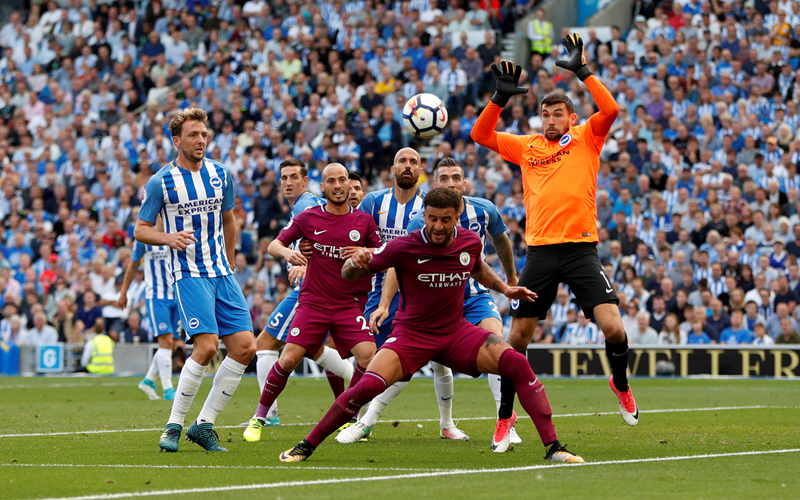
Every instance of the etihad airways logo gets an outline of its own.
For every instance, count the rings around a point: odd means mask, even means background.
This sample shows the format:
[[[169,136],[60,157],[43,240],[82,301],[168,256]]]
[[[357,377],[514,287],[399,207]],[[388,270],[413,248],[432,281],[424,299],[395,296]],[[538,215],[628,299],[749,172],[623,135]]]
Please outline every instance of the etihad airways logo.
[[[465,281],[469,280],[471,273],[467,271],[457,273],[426,273],[418,275],[418,280],[423,283],[428,283],[430,288],[458,287],[462,285]]]
[[[314,249],[320,252],[323,256],[335,259],[339,259],[343,260],[342,254],[343,252],[343,247],[339,247],[331,245],[325,245],[314,242]]]

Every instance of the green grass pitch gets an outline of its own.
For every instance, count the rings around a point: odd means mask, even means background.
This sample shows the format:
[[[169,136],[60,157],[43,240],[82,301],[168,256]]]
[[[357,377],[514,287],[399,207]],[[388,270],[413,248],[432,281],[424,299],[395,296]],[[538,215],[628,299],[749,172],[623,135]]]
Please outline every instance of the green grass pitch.
[[[516,426],[524,442],[503,455],[490,452],[494,405],[485,379],[456,379],[454,414],[460,428],[470,435],[470,442],[449,442],[438,438],[438,414],[432,379],[415,379],[385,413],[369,442],[341,446],[330,437],[305,464],[285,465],[277,461],[278,454],[301,440],[334,400],[325,379],[294,378],[278,402],[283,426],[265,429],[260,443],[244,443],[237,425],[252,416],[258,393],[254,376],[246,378],[216,424],[222,442],[231,452],[210,454],[183,439],[178,454],[158,453],[157,442],[170,410],[170,402],[149,400],[136,389],[137,378],[0,378],[0,499],[152,497],[234,499],[249,498],[378,499],[567,498],[571,499],[736,498],[798,498],[800,489],[800,383],[786,380],[664,379],[635,379],[632,385],[642,413],[638,427],[624,425],[606,379],[545,379],[559,438],[590,463],[576,467],[544,463],[542,445],[529,419],[521,419]],[[206,379],[187,419],[195,418],[212,381]]]

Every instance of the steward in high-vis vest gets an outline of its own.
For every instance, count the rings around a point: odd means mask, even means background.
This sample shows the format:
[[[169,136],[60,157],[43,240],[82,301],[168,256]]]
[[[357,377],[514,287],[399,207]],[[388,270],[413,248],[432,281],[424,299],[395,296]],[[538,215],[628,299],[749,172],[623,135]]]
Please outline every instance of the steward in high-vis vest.
[[[552,42],[554,31],[552,23],[545,20],[545,12],[542,8],[536,10],[536,17],[529,22],[527,31],[527,35],[531,42],[531,51],[541,54],[545,59],[550,56],[553,47]]]
[[[114,361],[113,354],[115,342],[102,331],[92,337],[86,342],[83,353],[81,362],[87,372],[98,374],[114,374]]]

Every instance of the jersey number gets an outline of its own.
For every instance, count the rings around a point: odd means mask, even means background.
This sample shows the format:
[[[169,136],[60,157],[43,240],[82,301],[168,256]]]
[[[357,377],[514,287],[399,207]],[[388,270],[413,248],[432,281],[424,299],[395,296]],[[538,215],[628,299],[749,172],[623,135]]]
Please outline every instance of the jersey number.
[[[273,327],[274,328],[279,326],[281,318],[283,317],[283,313],[276,313],[274,318],[270,321],[269,326]]]
[[[495,305],[497,304],[492,304],[492,311],[498,314],[499,314],[499,311],[497,306]]]
[[[361,329],[364,330],[369,330],[368,322],[367,321],[364,316],[359,316],[356,318],[356,322],[361,322]]]

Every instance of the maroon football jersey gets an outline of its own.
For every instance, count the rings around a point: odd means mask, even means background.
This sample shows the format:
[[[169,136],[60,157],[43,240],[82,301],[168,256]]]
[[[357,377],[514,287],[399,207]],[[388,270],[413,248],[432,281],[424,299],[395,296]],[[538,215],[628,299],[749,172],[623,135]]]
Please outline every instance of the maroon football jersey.
[[[346,215],[335,215],[326,210],[324,206],[315,206],[296,215],[281,232],[277,239],[287,246],[303,237],[311,241],[313,255],[309,262],[307,272],[299,293],[299,303],[314,303],[332,307],[338,304],[351,304],[356,300],[357,282],[342,279],[341,272],[345,259],[341,257],[343,247],[358,246],[372,248],[380,246],[379,230],[373,218],[364,212],[351,208]]]
[[[368,267],[375,272],[394,267],[397,274],[400,294],[399,308],[393,321],[407,328],[443,335],[450,333],[463,319],[464,288],[467,284],[472,272],[480,269],[482,262],[481,258],[482,244],[479,236],[473,232],[455,227],[453,243],[446,247],[432,245],[424,235],[424,229],[411,232],[407,235],[394,239],[375,251]]]

